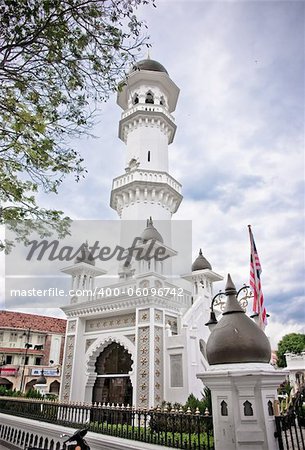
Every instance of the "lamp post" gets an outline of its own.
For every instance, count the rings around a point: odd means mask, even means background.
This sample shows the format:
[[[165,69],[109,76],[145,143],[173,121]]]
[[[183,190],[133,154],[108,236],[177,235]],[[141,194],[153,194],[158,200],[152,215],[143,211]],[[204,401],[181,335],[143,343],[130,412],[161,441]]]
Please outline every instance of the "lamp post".
[[[219,291],[213,298],[211,302],[210,309],[211,310],[210,315],[209,321],[204,326],[208,326],[210,331],[211,332],[217,324],[218,323],[214,309],[214,306],[220,305],[222,311],[224,308],[225,303],[220,300],[226,296],[225,292],[221,291]],[[248,286],[244,284],[238,291],[236,295],[236,297],[238,300],[242,308],[246,309],[247,306],[249,297],[250,298],[254,296],[250,290],[250,286]],[[241,293],[245,294],[242,298],[238,299],[238,298]]]
[[[23,392],[24,385],[25,371],[26,361],[27,359],[28,349],[32,347],[32,344],[29,343],[29,341],[31,329],[29,328],[26,333],[25,331],[23,335],[24,336],[26,337],[25,348],[24,361],[22,371],[20,386],[20,391]]]

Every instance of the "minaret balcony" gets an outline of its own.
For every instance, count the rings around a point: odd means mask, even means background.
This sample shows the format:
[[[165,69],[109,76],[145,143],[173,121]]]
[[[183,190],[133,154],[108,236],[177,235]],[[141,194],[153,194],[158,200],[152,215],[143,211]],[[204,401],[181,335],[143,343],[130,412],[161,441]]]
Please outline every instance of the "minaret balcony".
[[[174,116],[169,113],[165,107],[161,105],[149,104],[139,104],[135,105],[131,108],[123,112],[121,116],[121,120],[126,118],[132,114],[139,111],[143,111],[146,113],[153,112],[157,112],[162,113],[172,121],[175,122],[175,120]]]
[[[133,182],[145,182],[160,183],[169,185],[169,186],[180,194],[182,190],[182,185],[172,177],[166,172],[164,172],[149,170],[136,169],[118,177],[113,180],[112,189],[113,190],[117,189],[126,185]]]
[[[136,204],[156,204],[160,205],[172,214],[176,212],[182,200],[181,185],[166,172],[143,170],[138,169],[114,179],[111,193],[110,206],[117,211],[121,218],[124,207],[129,207]]]
[[[149,126],[157,127],[163,133],[167,135],[169,145],[173,142],[176,130],[175,118],[170,114],[164,106],[151,104],[138,104],[123,112],[119,124],[119,137],[123,142],[127,143],[129,133],[140,127]]]

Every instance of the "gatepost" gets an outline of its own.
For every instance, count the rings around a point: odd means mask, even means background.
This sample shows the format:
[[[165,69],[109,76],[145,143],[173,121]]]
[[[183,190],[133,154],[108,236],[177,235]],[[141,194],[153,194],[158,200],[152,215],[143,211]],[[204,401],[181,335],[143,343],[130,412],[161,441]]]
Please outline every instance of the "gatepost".
[[[276,371],[270,363],[271,355],[270,343],[264,332],[247,316],[237,300],[235,287],[229,274],[225,291],[227,298],[226,306],[221,319],[212,331],[207,343],[207,357],[210,367],[206,372],[197,375],[205,385],[211,389],[215,446],[215,450],[279,450],[275,434],[274,404],[277,400],[277,388],[287,375],[285,371]]]

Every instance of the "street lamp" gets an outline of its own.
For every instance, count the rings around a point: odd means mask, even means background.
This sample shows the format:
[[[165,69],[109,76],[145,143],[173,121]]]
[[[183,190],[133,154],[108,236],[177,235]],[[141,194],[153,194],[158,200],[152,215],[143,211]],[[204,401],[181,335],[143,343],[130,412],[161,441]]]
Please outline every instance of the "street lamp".
[[[226,302],[222,301],[226,295],[224,291],[219,291],[213,298],[211,302],[210,309],[211,310],[210,315],[209,321],[204,326],[208,326],[210,331],[211,332],[217,324],[218,323],[214,309],[214,307],[220,305],[222,312],[224,309],[225,303]],[[248,304],[248,299],[254,296],[250,290],[250,286],[248,286],[244,284],[238,291],[236,295],[236,299],[237,298],[239,303],[244,310],[245,310]],[[242,298],[238,299],[238,298],[241,293],[245,294]]]
[[[28,331],[23,333],[23,336],[26,337],[25,347],[24,362],[23,366],[21,379],[20,386],[20,391],[23,392],[24,384],[24,380],[25,368],[27,359],[28,349],[32,347],[32,344],[29,343],[29,341],[31,329],[30,328],[27,330]]]

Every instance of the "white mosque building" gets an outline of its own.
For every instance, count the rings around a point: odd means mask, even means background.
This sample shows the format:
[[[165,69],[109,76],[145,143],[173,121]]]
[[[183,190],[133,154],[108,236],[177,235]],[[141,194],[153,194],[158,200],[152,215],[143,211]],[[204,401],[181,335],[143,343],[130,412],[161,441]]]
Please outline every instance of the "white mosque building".
[[[110,287],[116,294],[111,296],[73,296],[69,305],[62,308],[68,318],[61,392],[61,400],[66,401],[130,404],[140,408],[155,407],[164,400],[172,402],[185,402],[190,394],[200,397],[203,389],[202,381],[197,379],[196,374],[203,372],[209,367],[204,352],[210,329],[204,325],[209,319],[214,282],[221,281],[223,277],[213,271],[211,265],[200,252],[188,274],[183,276],[183,282],[190,287],[186,289],[166,276],[172,259],[177,253],[171,246],[170,224],[173,214],[177,211],[182,200],[181,184],[170,175],[168,164],[168,146],[173,142],[176,128],[173,113],[176,107],[179,89],[171,79],[166,69],[157,61],[146,59],[137,64],[129,74],[126,83],[118,94],[117,102],[123,111],[119,126],[119,137],[126,145],[126,168],[123,174],[114,179],[111,194],[110,206],[117,212],[121,220],[121,241],[127,246],[131,242],[130,229],[141,238],[137,248],[145,249],[162,247],[167,258],[163,262],[156,258],[137,261],[133,258],[123,265],[118,263],[118,278]],[[72,276],[72,288],[76,291],[81,287],[92,288],[98,284],[103,284],[104,269],[92,260],[87,249],[86,255],[62,271]],[[141,224],[141,233],[135,226],[127,227],[129,221],[133,224]],[[157,223],[167,224],[161,234]]]

